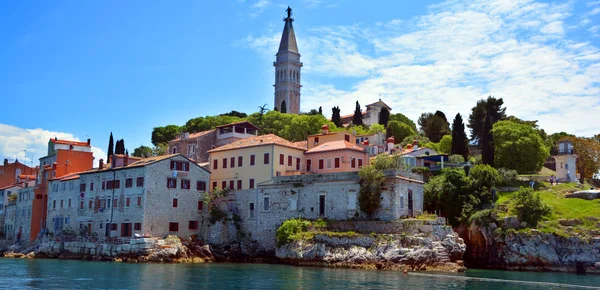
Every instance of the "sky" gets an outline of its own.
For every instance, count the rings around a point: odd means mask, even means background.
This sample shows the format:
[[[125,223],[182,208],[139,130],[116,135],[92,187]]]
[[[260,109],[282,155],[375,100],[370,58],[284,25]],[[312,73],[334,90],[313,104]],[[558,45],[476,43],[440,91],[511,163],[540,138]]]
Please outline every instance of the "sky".
[[[581,136],[600,134],[600,0],[566,1],[500,0],[397,1],[301,0],[283,2],[271,0],[193,1],[25,1],[0,1],[0,159],[18,160],[37,165],[39,157],[45,156],[48,138],[80,140],[91,139],[96,160],[105,157],[110,132],[117,139],[124,139],[129,152],[141,145],[150,146],[151,128],[171,124],[182,125],[190,118],[234,111],[255,113],[262,104],[273,108],[274,60],[284,23],[283,18],[288,4],[293,10],[295,32],[303,64],[301,111],[322,107],[325,115],[330,118],[332,106],[340,106],[343,115],[352,113],[357,100],[363,106],[381,99],[392,108],[392,113],[403,113],[416,122],[421,113],[442,110],[450,120],[459,112],[466,120],[476,101],[491,95],[504,100],[507,114],[528,120],[539,120],[538,124],[549,133],[564,131]]]

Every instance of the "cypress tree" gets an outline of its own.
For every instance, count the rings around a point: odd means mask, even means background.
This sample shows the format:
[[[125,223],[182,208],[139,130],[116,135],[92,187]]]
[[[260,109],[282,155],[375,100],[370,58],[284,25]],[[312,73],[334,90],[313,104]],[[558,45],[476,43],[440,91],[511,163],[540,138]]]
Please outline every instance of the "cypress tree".
[[[387,126],[388,120],[389,122],[390,113],[388,109],[384,107],[385,108],[382,108],[380,112],[379,117],[378,123],[383,125],[386,126]]]
[[[462,117],[459,112],[455,117],[453,122],[452,129],[452,141],[451,154],[457,154],[463,156],[467,161],[468,159],[469,152],[468,147],[468,140],[466,135],[465,128]]]
[[[318,113],[321,115],[323,115],[322,111],[322,107],[320,106],[318,110]]]
[[[111,156],[114,154],[114,143],[112,131],[110,134],[108,147],[107,154],[107,162],[111,162],[110,161]]]
[[[342,127],[341,120],[340,112],[340,108],[334,106],[332,109],[332,119],[331,119],[334,124],[339,128],[340,127]]]
[[[356,102],[356,106],[353,118],[353,125],[363,125],[362,114],[362,113],[359,102],[357,100]]]

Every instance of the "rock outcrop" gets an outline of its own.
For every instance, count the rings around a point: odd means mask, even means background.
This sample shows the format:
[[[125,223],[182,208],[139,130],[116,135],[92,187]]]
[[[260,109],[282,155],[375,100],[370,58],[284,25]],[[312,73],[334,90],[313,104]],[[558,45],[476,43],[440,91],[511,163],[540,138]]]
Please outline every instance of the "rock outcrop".
[[[569,194],[568,194],[564,197],[569,198],[580,198],[588,200],[593,200],[599,198],[600,198],[600,190],[582,190],[584,191],[579,191]]]
[[[331,267],[339,267],[394,270],[423,270],[446,271],[461,271],[465,269],[462,262],[462,256],[465,251],[465,245],[462,239],[451,229],[446,227],[445,230],[439,230],[434,234],[419,234],[406,236],[397,234],[377,235],[358,235],[351,237],[330,236],[326,234],[317,234],[311,239],[303,239],[292,242],[277,248],[276,255],[282,262],[292,264]]]

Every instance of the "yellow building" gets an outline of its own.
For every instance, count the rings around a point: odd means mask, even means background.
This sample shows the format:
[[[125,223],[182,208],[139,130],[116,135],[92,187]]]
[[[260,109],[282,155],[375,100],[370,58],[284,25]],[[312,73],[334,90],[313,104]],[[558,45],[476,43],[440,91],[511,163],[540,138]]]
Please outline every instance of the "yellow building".
[[[240,190],[256,188],[257,184],[266,181],[270,180],[275,176],[295,174],[301,170],[304,163],[304,153],[307,149],[273,134],[251,137],[239,140],[234,142],[208,151],[209,155],[209,166],[211,173],[211,188],[226,188]]]

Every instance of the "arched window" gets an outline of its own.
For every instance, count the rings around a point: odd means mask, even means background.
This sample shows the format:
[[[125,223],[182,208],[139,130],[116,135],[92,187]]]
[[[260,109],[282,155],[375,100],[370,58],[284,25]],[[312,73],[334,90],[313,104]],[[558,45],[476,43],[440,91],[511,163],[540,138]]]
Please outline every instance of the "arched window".
[[[177,147],[173,147],[172,150],[172,154],[176,154],[177,152]]]

